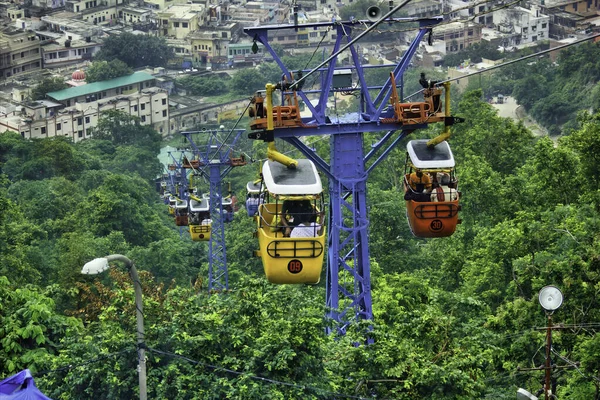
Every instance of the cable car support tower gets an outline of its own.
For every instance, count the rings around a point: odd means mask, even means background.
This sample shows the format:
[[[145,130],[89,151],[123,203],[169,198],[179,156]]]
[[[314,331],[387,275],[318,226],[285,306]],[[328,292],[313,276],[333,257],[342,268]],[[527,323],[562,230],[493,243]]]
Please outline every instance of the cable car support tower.
[[[402,103],[397,94],[396,81],[402,86],[402,78],[421,41],[442,18],[436,17],[426,19],[406,18],[391,18],[392,14],[409,1],[405,1],[391,10],[378,21],[342,21],[311,23],[298,25],[279,25],[245,28],[244,32],[256,42],[260,42],[281,68],[284,78],[280,83],[266,85],[265,107],[268,121],[264,126],[251,124],[250,138],[271,142],[278,138],[290,143],[315,164],[329,179],[330,205],[330,222],[328,244],[328,262],[326,286],[327,317],[334,321],[334,328],[341,335],[345,334],[351,323],[373,318],[371,291],[369,247],[369,225],[366,184],[370,172],[412,131],[426,127],[431,122],[444,122],[447,127],[455,121],[449,114],[449,90],[446,90],[446,115],[434,117],[426,113],[426,103]],[[389,68],[392,73],[383,86],[367,87],[359,53],[354,43],[381,21],[418,23],[416,36],[399,62]],[[287,69],[269,42],[269,32],[273,38],[280,30],[314,30],[333,29],[337,37],[330,57],[313,70],[303,76]],[[327,113],[327,102],[331,95],[341,91],[354,93],[359,99],[359,110],[352,117],[338,118]],[[310,117],[295,116],[296,124],[287,123],[281,113],[286,107],[274,107],[271,100],[276,89],[281,91],[283,103],[292,96],[300,98],[310,113]],[[327,162],[301,140],[302,136],[317,136],[330,135],[330,156]],[[357,86],[338,88],[332,85],[335,71],[349,70],[358,78]],[[383,132],[381,139],[365,154],[364,132]],[[320,90],[303,90],[306,78],[314,72],[320,74]],[[337,56],[348,48],[350,52],[350,65],[338,65]],[[353,27],[370,27],[353,38]]]
[[[203,176],[209,183],[210,188],[209,209],[212,222],[211,227],[212,231],[209,242],[209,277],[208,288],[209,292],[228,290],[228,272],[227,265],[223,206],[222,183],[225,176],[235,167],[245,165],[246,161],[243,157],[237,158],[232,156],[232,150],[244,129],[229,132],[225,139],[220,139],[220,134],[226,133],[221,130],[196,131],[182,132],[180,133],[190,142],[193,160],[184,160],[185,167],[194,169],[194,174]],[[194,135],[200,136],[205,145],[202,149],[194,140]],[[227,143],[228,137],[235,132],[234,138]]]

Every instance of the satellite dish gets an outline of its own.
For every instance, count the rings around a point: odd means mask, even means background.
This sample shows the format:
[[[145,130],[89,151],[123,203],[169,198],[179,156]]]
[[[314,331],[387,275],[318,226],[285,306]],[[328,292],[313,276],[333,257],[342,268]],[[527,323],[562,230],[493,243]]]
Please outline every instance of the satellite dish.
[[[538,400],[538,397],[535,396],[526,390],[521,388],[517,390],[517,400]]]
[[[561,306],[563,300],[563,296],[560,290],[553,286],[546,286],[541,289],[539,293],[539,302],[544,309],[548,311],[553,311],[557,309]]]

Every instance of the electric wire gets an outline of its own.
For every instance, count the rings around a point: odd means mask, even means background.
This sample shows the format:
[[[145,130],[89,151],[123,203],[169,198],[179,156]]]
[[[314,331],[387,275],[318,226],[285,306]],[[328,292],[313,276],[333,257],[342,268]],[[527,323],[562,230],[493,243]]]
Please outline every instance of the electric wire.
[[[137,349],[129,347],[123,350],[116,352],[105,354],[89,360],[80,363],[64,365],[64,366],[53,369],[39,371],[34,374],[37,376],[43,376],[52,373],[68,370],[84,366],[98,362],[121,355],[122,354],[134,351]]]
[[[518,62],[531,58],[539,56],[548,53],[559,50],[591,40],[600,37],[600,33],[595,35],[589,36],[567,44],[560,45],[556,47],[544,50],[528,55],[520,57],[516,59],[492,66],[488,68],[463,75],[459,77],[449,79],[436,82],[436,85],[441,85],[444,83],[451,82],[466,78],[472,76],[480,74]],[[422,89],[406,97],[408,99],[422,92],[425,89]]]
[[[163,355],[181,359],[193,364],[198,365],[212,369],[216,371],[222,371],[239,376],[245,377],[263,382],[285,386],[296,388],[298,389],[314,391],[345,398],[358,399],[369,399],[364,397],[358,396],[348,395],[314,387],[275,380],[233,370],[223,367],[217,366],[192,359],[188,357],[178,354],[155,349],[149,347],[148,351]]]

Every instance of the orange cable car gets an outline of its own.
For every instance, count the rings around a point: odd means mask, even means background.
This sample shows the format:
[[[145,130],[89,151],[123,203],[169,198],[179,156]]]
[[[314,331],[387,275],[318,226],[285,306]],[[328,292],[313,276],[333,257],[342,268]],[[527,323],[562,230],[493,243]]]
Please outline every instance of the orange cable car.
[[[411,140],[407,145],[407,155],[405,167],[404,186],[407,219],[411,230],[415,236],[424,238],[445,237],[452,235],[460,221],[458,217],[460,193],[457,189],[457,180],[455,176],[455,162],[449,145],[445,140],[433,147],[427,147],[428,140]]]

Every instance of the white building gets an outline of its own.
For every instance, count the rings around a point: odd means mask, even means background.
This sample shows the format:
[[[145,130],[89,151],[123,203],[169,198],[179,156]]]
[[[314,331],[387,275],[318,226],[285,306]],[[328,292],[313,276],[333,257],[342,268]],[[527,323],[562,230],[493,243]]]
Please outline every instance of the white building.
[[[532,6],[531,10],[521,7],[516,7],[509,9],[505,9],[499,10],[493,13],[493,20],[495,24],[500,32],[509,35],[514,35],[514,42],[507,45],[518,45],[532,43],[549,38],[549,16],[542,14],[537,6]]]
[[[154,86],[155,81],[153,76],[143,72],[138,72],[131,75],[106,81],[93,83],[49,93],[48,100],[37,101],[25,104],[10,113],[0,117],[0,133],[10,130],[18,132],[26,139],[62,136],[71,138],[75,143],[91,136],[91,129],[97,125],[102,112],[115,109],[139,117],[142,125],[150,125],[164,136],[169,134],[169,97],[167,91]]]

